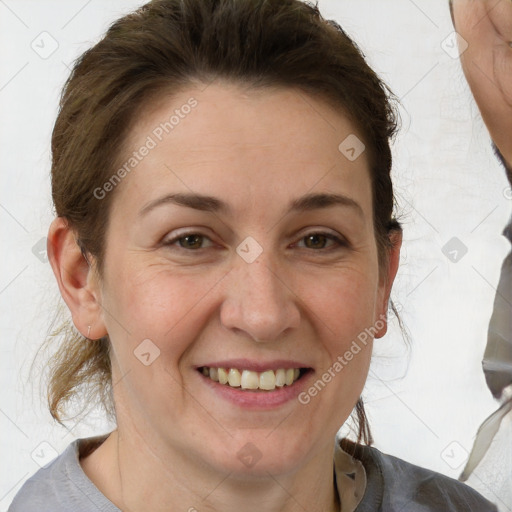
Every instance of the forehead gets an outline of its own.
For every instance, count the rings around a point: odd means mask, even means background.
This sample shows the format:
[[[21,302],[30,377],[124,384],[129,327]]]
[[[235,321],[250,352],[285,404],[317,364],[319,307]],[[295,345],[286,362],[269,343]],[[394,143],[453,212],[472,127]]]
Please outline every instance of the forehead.
[[[151,132],[161,143],[174,145],[176,150],[180,150],[178,142],[191,142],[195,138],[196,150],[208,151],[210,141],[219,149],[224,142],[225,148],[258,145],[277,146],[286,138],[289,145],[302,147],[301,155],[305,156],[309,147],[316,160],[320,157],[314,151],[322,140],[324,146],[331,144],[335,150],[345,137],[358,131],[355,125],[349,121],[347,114],[318,98],[313,97],[298,89],[277,87],[251,88],[227,82],[218,82],[211,85],[181,91],[171,97],[163,95],[143,107],[128,139],[133,143]]]
[[[366,196],[370,181],[367,157],[362,138],[353,123],[338,109],[301,91],[287,88],[259,89],[244,88],[236,84],[216,83],[212,85],[186,89],[172,96],[164,96],[148,105],[134,123],[123,152],[127,156],[150,140],[151,149],[121,186],[143,199],[168,185],[172,188],[224,196],[231,190],[242,203],[269,193],[276,197],[280,194],[291,197],[293,191],[302,194],[313,188],[329,189],[336,186],[348,189],[363,189]]]

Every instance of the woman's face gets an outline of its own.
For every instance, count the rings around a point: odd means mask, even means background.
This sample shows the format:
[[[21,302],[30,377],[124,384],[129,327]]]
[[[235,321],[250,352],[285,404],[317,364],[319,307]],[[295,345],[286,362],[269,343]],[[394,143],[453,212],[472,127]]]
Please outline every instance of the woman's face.
[[[193,88],[153,105],[136,124],[128,140],[126,160],[138,153],[125,169],[131,169],[117,186],[108,226],[104,278],[99,289],[103,324],[112,342],[113,381],[119,430],[135,434],[163,458],[177,452],[223,472],[277,473],[296,468],[333,444],[334,435],[349,415],[361,393],[367,375],[372,346],[368,329],[378,337],[384,335],[389,286],[380,281],[372,218],[372,198],[367,156],[354,125],[321,101],[289,89],[246,91],[237,86],[215,83],[203,89]],[[278,380],[276,390],[245,390],[216,382],[201,372],[204,367],[245,370],[244,383],[272,388],[274,375]],[[308,370],[292,385],[282,385],[283,370],[296,369]],[[339,201],[328,201],[318,194],[338,195]],[[229,383],[237,384],[237,372],[231,372]],[[181,201],[170,199],[175,193],[183,196]],[[398,260],[399,245],[392,259]],[[315,392],[309,390],[320,379]]]

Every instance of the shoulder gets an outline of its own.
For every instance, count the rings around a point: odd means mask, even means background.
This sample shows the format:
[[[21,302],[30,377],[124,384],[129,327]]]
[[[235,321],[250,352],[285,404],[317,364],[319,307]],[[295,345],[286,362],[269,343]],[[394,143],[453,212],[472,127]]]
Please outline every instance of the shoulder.
[[[415,465],[393,456],[386,454],[375,448],[362,445],[357,445],[343,438],[341,445],[343,449],[362,462],[367,475],[367,484],[365,493],[356,511],[365,512],[380,510],[390,512],[407,510],[409,512],[497,512],[497,507],[487,500],[471,487],[459,481],[431,470]]]
[[[98,443],[105,436],[92,437],[94,438],[78,439],[69,444],[64,451],[51,462],[40,469],[24,483],[15,496],[7,512],[68,512],[72,510],[76,512],[84,512],[92,510],[110,512],[118,512],[117,508],[107,500],[87,477],[81,468],[79,461],[79,455],[82,447],[88,448],[93,443]]]

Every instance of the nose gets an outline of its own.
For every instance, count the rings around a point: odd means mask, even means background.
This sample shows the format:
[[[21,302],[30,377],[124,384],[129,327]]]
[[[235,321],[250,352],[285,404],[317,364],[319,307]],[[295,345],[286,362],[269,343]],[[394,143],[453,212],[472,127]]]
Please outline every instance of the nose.
[[[236,262],[228,276],[226,296],[221,308],[221,321],[224,327],[243,335],[257,342],[271,342],[276,341],[288,334],[293,329],[298,327],[300,322],[300,311],[297,297],[286,278],[285,272],[272,264],[271,257],[264,251],[254,262],[248,263],[236,255]]]

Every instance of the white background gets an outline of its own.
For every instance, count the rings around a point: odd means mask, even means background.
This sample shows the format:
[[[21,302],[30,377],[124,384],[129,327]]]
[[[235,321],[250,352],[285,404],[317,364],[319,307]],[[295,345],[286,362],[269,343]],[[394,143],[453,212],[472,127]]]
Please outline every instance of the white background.
[[[401,100],[402,130],[394,146],[394,179],[404,233],[401,265],[392,296],[398,304],[412,340],[409,354],[395,322],[384,339],[377,341],[372,368],[364,394],[377,449],[457,479],[479,425],[497,406],[486,387],[481,362],[501,264],[511,245],[501,234],[512,210],[512,202],[504,192],[509,185],[491,150],[489,137],[467,86],[458,61],[443,50],[442,43],[453,31],[446,0],[320,0],[319,6],[324,17],[335,19],[362,48],[369,62]],[[99,39],[113,20],[145,2],[92,0],[42,1],[0,0],[0,164],[3,184],[0,190],[1,247],[0,302],[2,336],[0,366],[0,430],[1,434],[0,511],[5,511],[22,483],[40,467],[31,456],[35,449],[50,456],[62,451],[73,439],[107,432],[111,427],[93,417],[68,431],[52,422],[36,380],[27,374],[35,354],[47,333],[60,297],[50,265],[34,255],[33,248],[45,237],[53,215],[50,199],[50,137],[61,89],[74,59]],[[512,511],[512,450],[510,438],[512,427],[508,419],[489,456],[469,482],[504,511]],[[58,42],[58,49],[44,60],[30,46],[45,31]],[[449,261],[441,249],[454,236],[467,247],[467,253],[456,262]]]

